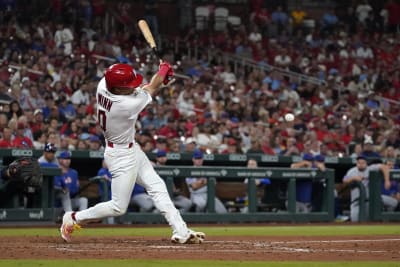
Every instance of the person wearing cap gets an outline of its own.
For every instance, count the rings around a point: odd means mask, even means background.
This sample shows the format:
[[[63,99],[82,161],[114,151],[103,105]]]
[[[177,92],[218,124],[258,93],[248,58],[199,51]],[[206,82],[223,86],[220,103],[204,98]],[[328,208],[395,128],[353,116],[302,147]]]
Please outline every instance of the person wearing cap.
[[[195,206],[196,212],[202,212],[206,211],[207,203],[207,198],[208,194],[207,189],[207,185],[208,179],[204,177],[187,177],[186,182],[188,186],[191,198],[191,200]],[[203,166],[203,153],[200,149],[196,149],[193,154],[192,158],[193,166],[195,167],[199,167]],[[215,213],[228,213],[226,208],[219,198],[215,197]]]
[[[100,139],[97,135],[92,135],[89,139],[89,150],[96,151],[104,151],[104,146],[103,148],[102,143]]]
[[[190,211],[193,205],[192,201],[184,195],[184,190],[183,185],[185,182],[180,179],[174,179],[173,189],[172,200],[176,208],[177,208],[181,211],[179,212],[186,212]],[[156,161],[154,165],[155,166],[165,166],[168,159],[167,158],[167,154],[165,150],[159,150],[156,154]]]
[[[305,213],[311,212],[313,208],[312,204],[313,200],[313,184],[312,180],[308,179],[300,179],[296,181],[296,212]],[[314,157],[311,153],[303,153],[302,160],[298,162],[292,163],[290,167],[294,169],[299,168],[312,168],[317,169],[321,171],[325,171],[325,166],[324,161],[325,159],[323,155],[318,155]]]
[[[43,153],[41,157],[39,157],[38,161],[41,166],[43,166],[47,167],[47,165],[51,166],[55,166],[57,167],[59,166],[58,161],[55,156],[57,149],[54,143],[46,143],[44,148]]]
[[[189,137],[185,139],[184,144],[184,151],[182,152],[186,153],[190,153],[192,154],[196,148],[196,144],[195,140],[191,137]]]
[[[56,199],[61,201],[62,208],[66,212],[78,209],[78,210],[82,210],[87,209],[88,205],[88,199],[85,197],[81,197],[79,192],[80,188],[78,173],[75,169],[70,168],[71,160],[71,153],[68,151],[63,151],[57,156],[62,175],[54,176],[54,188],[56,192]]]
[[[152,76],[148,83],[143,85],[143,76],[136,72],[134,68],[128,64],[118,63],[109,66],[104,72],[104,77],[98,82],[96,92],[97,121],[102,130],[105,140],[104,158],[112,175],[112,196],[110,201],[102,202],[88,209],[76,212],[66,212],[63,217],[63,221],[60,230],[61,238],[67,242],[71,241],[73,232],[82,224],[95,220],[120,216],[126,213],[128,208],[135,183],[141,184],[151,197],[155,205],[172,229],[171,243],[200,244],[205,240],[205,233],[197,232],[190,229],[173,203],[164,182],[154,169],[149,159],[135,139],[137,120],[142,111],[151,103],[156,95],[164,85],[169,86],[173,81],[173,68],[169,63],[162,61],[159,66],[159,71]]]
[[[342,180],[345,185],[351,185],[355,183],[361,183],[361,185],[365,187],[366,197],[365,209],[365,213],[368,219],[369,209],[369,175],[370,171],[377,170],[381,171],[383,175],[384,179],[384,189],[389,190],[391,185],[390,181],[389,172],[389,167],[385,164],[375,164],[367,165],[367,159],[364,155],[359,155],[356,159],[356,166],[350,168],[344,176]],[[351,191],[350,216],[351,222],[359,222],[360,207],[359,203],[360,191],[359,187],[355,186],[352,186]]]
[[[380,159],[381,157],[381,155],[377,152],[376,152],[374,147],[374,143],[371,136],[365,136],[364,141],[363,150],[361,154],[363,157],[370,158],[375,158]]]
[[[30,127],[31,129],[33,134],[38,131],[41,131],[43,127],[44,123],[44,118],[42,109],[36,109],[33,114],[33,119],[30,123],[29,121]]]

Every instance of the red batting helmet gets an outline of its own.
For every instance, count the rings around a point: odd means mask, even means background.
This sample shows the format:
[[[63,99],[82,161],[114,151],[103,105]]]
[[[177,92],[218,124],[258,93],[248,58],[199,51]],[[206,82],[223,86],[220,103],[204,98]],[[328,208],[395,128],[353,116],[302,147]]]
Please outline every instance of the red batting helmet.
[[[105,78],[107,89],[111,89],[116,87],[120,88],[133,89],[139,86],[143,82],[143,78],[140,74],[136,73],[134,69],[128,64],[117,63],[110,66],[105,72]]]

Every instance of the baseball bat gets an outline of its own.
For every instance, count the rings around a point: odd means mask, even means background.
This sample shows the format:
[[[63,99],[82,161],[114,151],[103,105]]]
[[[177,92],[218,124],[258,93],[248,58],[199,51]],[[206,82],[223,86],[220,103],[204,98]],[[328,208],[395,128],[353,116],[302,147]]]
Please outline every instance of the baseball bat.
[[[161,62],[162,60],[160,54],[157,48],[157,46],[151,31],[147,23],[144,19],[140,19],[138,22],[138,26],[147,43],[148,43],[153,52],[158,58]]]
[[[161,62],[163,61],[159,52],[157,48],[157,46],[151,31],[147,23],[144,19],[140,19],[139,21],[138,19],[138,26],[144,37],[146,41],[152,50],[153,52],[159,60]],[[175,73],[174,77],[175,77],[183,79],[191,79],[191,77],[186,75]]]

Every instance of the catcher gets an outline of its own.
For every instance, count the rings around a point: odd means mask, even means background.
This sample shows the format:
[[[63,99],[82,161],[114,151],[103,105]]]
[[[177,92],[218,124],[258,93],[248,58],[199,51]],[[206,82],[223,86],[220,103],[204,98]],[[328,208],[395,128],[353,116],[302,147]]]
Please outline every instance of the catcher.
[[[15,160],[10,164],[2,169],[0,173],[0,207],[8,206],[11,202],[14,195],[18,195],[22,193],[28,194],[32,194],[41,188],[43,180],[43,175],[37,159],[29,157],[22,157]]]

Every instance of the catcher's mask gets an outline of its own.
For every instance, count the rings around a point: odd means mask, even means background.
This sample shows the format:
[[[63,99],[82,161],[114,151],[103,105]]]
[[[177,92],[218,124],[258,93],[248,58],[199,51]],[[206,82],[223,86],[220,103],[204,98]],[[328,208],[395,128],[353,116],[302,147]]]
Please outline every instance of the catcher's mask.
[[[114,88],[121,88],[125,89],[130,90],[137,88],[142,83],[143,79],[142,75],[136,73],[134,69],[130,65],[121,63],[117,63],[110,66],[105,72],[105,78],[107,89],[110,90]]]

